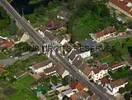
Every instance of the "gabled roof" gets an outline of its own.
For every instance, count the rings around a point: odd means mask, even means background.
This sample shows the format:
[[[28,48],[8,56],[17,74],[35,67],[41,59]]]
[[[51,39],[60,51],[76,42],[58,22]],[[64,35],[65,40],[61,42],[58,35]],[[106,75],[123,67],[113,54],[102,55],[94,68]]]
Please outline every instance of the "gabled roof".
[[[112,69],[116,68],[124,64],[123,62],[119,63],[116,63],[111,66]]]
[[[117,87],[124,84],[125,82],[126,84],[126,80],[120,79],[116,80],[111,81],[110,85],[114,88],[115,87]]]
[[[96,74],[100,72],[102,70],[107,70],[108,69],[107,65],[103,64],[105,65],[98,66],[93,68],[93,72]]]
[[[32,66],[34,69],[38,69],[47,65],[50,63],[53,63],[49,60],[46,60],[46,61],[32,65]]]
[[[92,70],[91,66],[90,66],[87,64],[83,64],[80,68],[81,71],[88,76],[89,76]]]
[[[71,84],[70,88],[71,87],[73,89],[77,89],[78,91],[82,91],[85,87],[85,86],[78,82]]]
[[[0,75],[4,73],[6,70],[5,70],[3,65],[0,65]]]
[[[109,0],[109,2],[110,2],[118,7],[126,12],[132,16],[132,0]]]
[[[70,100],[84,100],[89,96],[88,93],[87,93],[84,91],[80,91],[74,94],[70,97]]]
[[[44,71],[45,73],[49,73],[55,71],[55,67],[53,66],[54,67],[46,68]]]
[[[46,29],[51,30],[55,30],[62,27],[64,24],[64,22],[56,20],[50,20],[47,24]]]
[[[78,51],[74,49],[72,49],[68,56],[69,59],[72,60],[73,60],[78,53]]]
[[[11,40],[7,40],[1,39],[0,42],[0,48],[5,49],[10,48],[14,46],[14,42]]]
[[[64,75],[62,74],[66,71],[65,70],[64,66],[58,63],[58,64],[55,65],[56,72],[60,75]]]
[[[108,76],[103,77],[101,80],[100,78],[101,82],[102,85],[109,84],[111,80],[110,80]]]
[[[110,34],[116,32],[116,31],[115,27],[107,27],[107,28],[100,32],[97,32],[96,34],[96,38],[99,38],[105,35]]]
[[[74,64],[72,65],[74,65],[79,68],[81,68],[79,67],[83,64],[83,60],[80,55],[79,55],[75,57],[72,63]]]

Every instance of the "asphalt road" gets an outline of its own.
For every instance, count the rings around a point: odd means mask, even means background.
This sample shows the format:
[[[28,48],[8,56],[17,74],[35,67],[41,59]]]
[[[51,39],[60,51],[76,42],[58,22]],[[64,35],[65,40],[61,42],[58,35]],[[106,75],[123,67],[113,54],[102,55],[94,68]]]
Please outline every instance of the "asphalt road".
[[[51,53],[50,57],[49,55],[50,59],[51,59],[55,62],[57,62],[64,65],[65,67],[71,74],[72,75],[78,79],[80,81],[86,84],[91,90],[92,91],[101,97],[101,100],[112,100],[114,99],[113,96],[111,96],[102,89],[102,90],[97,86],[89,81],[89,79],[74,66],[68,62],[68,61],[65,57],[59,56],[61,55],[56,52],[56,55],[54,55]],[[34,29],[28,22],[26,19],[22,18],[12,6],[5,0],[0,0],[0,3],[3,7],[10,15],[14,17],[14,18],[21,26],[33,39],[36,44],[41,47],[41,45],[42,47],[44,43],[47,43],[46,39],[42,38]]]
[[[39,54],[37,52],[33,52],[31,53],[30,53],[20,57],[17,57],[13,58],[15,57],[11,58],[5,59],[0,60],[0,64],[4,65],[5,67],[9,67],[8,66],[13,64],[17,61],[20,60],[24,60],[34,55]]]
[[[90,88],[90,90],[91,90],[99,96],[101,97],[101,100],[114,100],[114,97],[110,95],[107,93],[106,92],[102,87],[98,86],[93,83],[90,82],[87,76],[77,69],[76,66],[75,66],[71,64],[70,63],[66,58],[62,56],[56,51],[54,52],[55,54],[54,56],[53,53],[50,53],[50,56],[52,60],[60,63],[65,66],[66,69],[75,77],[77,77],[75,78],[82,82]]]

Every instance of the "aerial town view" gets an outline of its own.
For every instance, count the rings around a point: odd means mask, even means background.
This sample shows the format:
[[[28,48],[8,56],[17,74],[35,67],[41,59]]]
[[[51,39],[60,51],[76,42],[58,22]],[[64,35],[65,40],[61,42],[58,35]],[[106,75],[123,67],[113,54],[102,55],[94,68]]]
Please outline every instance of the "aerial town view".
[[[132,100],[132,0],[0,0],[0,100]]]

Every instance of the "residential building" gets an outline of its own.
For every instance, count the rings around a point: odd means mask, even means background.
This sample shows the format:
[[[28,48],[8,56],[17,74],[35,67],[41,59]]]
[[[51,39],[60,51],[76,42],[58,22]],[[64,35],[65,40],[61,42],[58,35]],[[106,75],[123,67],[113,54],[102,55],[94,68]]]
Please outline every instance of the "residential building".
[[[56,74],[56,72],[54,64],[49,60],[36,64],[33,65],[29,68],[31,69],[33,74],[37,74],[40,75],[45,74],[46,76],[54,74]]]
[[[112,65],[111,68],[112,71],[119,69],[123,67],[126,67],[126,65],[123,61],[122,63],[117,63]]]
[[[95,35],[91,35],[92,38],[97,42],[101,42],[112,37],[116,36],[116,31],[115,27],[107,27],[107,28],[100,32],[95,33]]]
[[[15,43],[14,42],[13,40],[5,39],[0,39],[0,49],[9,49],[13,47]]]
[[[63,65],[57,64],[56,63],[55,68],[57,73],[63,78],[68,75],[69,75],[69,72],[65,69]]]
[[[90,57],[91,57],[91,52],[89,51],[81,52],[80,50],[73,49],[69,52],[68,56],[70,64],[71,63],[72,63],[74,59],[75,61],[76,57],[78,61],[80,59],[83,58],[81,59],[86,59]],[[81,57],[82,58],[80,58],[80,57]]]
[[[91,66],[87,64],[83,64],[80,68],[81,71],[90,79],[91,79],[91,76],[94,75],[93,71]]]
[[[0,77],[3,73],[7,72],[6,71],[3,65],[0,65]]]
[[[90,96],[89,95],[86,91],[80,91],[76,93],[72,95],[71,94],[70,100],[88,100],[86,99]]]
[[[130,0],[109,0],[109,6],[117,10],[119,14],[120,13],[121,13],[127,16],[128,18],[128,19],[132,20],[132,1]]]
[[[90,50],[92,52],[96,52],[98,45],[96,41],[90,40],[87,40],[80,42],[82,50],[81,48],[81,51],[89,51]]]
[[[111,83],[106,83],[104,87],[107,91],[109,94],[113,95],[117,95],[118,92],[121,87],[125,87],[125,86],[128,82],[122,79],[117,79],[119,80],[113,80],[109,82]]]
[[[84,62],[83,63],[83,58],[79,55],[77,56],[73,59],[72,64],[76,66],[78,68],[82,67],[81,66]]]
[[[104,77],[108,74],[108,69],[107,65],[102,65],[100,66],[94,67],[92,70],[93,72],[91,76],[91,78],[94,82],[98,82],[98,80]]]

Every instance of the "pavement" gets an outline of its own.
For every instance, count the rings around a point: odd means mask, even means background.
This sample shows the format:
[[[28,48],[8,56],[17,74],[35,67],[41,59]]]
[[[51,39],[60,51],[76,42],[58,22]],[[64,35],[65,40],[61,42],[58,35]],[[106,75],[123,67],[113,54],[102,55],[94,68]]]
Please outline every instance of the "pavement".
[[[5,65],[3,66],[8,66],[13,64],[14,63],[19,60],[25,60],[30,57],[37,54],[37,52],[33,52],[31,53],[30,53],[20,57],[15,57],[6,59],[0,60],[0,64]]]
[[[92,91],[101,97],[101,100],[112,100],[114,99],[112,95],[111,97],[108,93],[104,92],[103,88],[101,89],[97,87],[99,86],[97,86],[89,81],[89,80],[83,73],[79,72],[79,68],[78,70],[74,65],[70,64],[67,59],[59,54],[55,51],[56,52],[51,52],[51,54],[49,54],[50,52],[51,51],[47,52],[47,56],[54,62],[58,63],[63,64],[68,71],[75,77],[80,81],[86,84],[91,90]],[[45,44],[43,43],[49,43],[49,40],[48,42],[46,36],[45,38],[41,36],[40,35],[39,33],[35,31],[35,30],[26,19],[22,18],[12,6],[5,0],[0,0],[0,3],[5,10],[17,21],[26,32],[28,32],[28,33],[37,45],[41,47]]]

